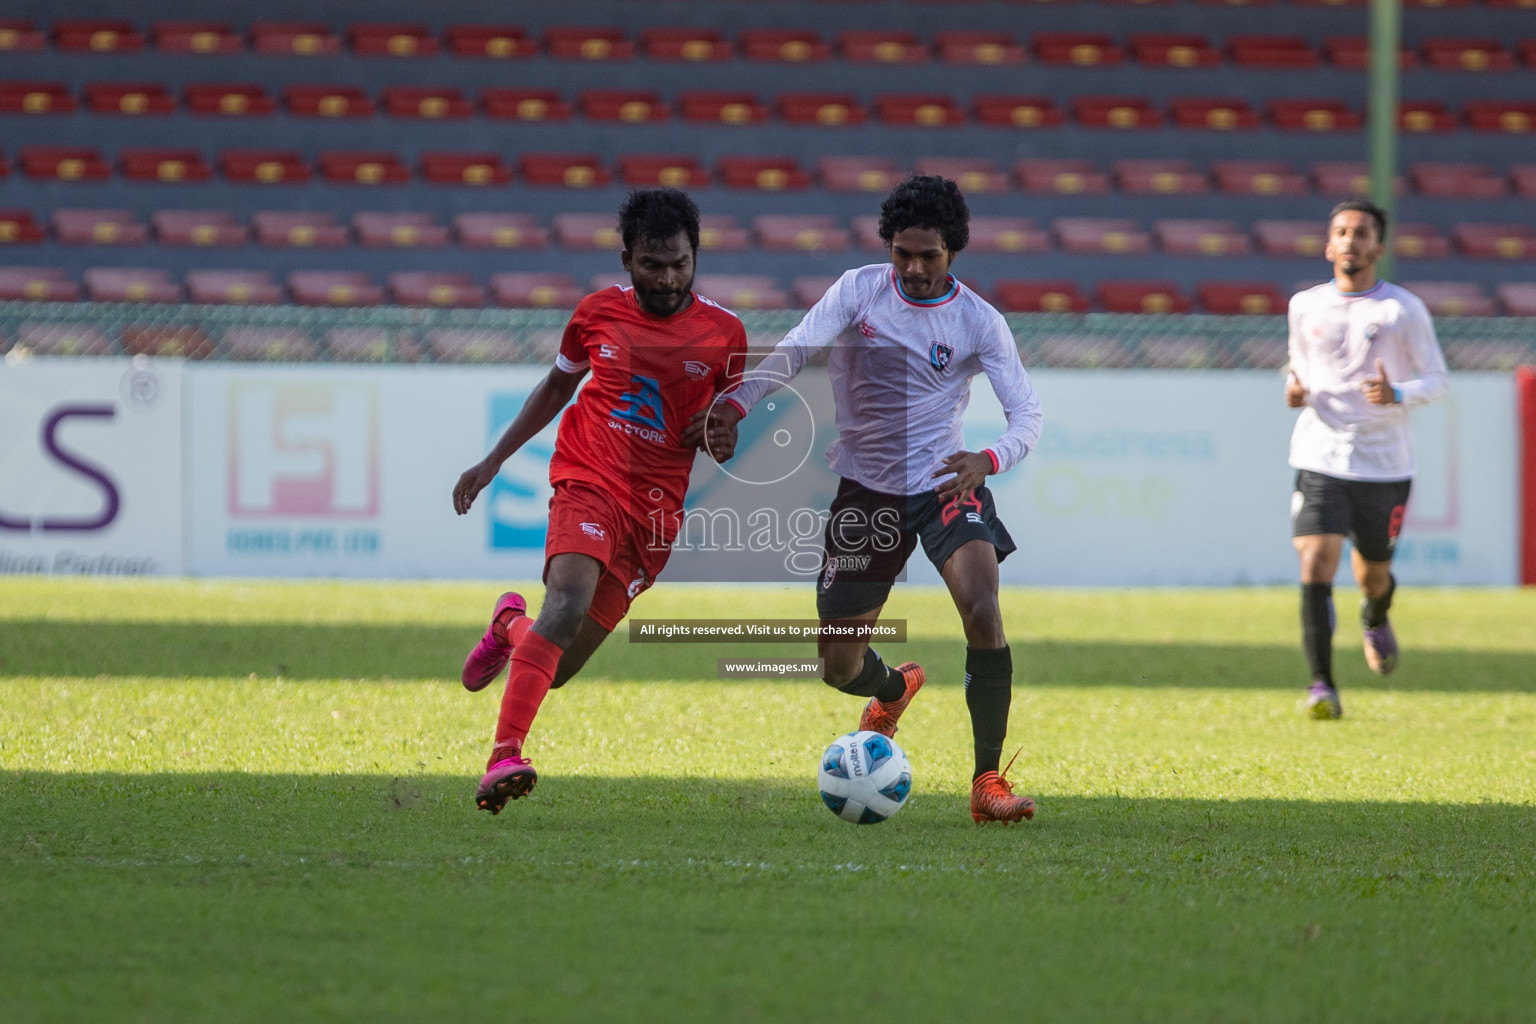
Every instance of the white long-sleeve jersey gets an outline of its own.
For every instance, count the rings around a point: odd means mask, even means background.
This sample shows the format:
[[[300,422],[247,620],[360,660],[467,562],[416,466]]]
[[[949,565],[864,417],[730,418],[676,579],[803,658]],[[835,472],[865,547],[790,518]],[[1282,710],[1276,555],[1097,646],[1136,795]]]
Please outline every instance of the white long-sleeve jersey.
[[[1296,294],[1289,303],[1289,364],[1309,395],[1292,434],[1289,465],[1343,479],[1374,481],[1409,480],[1416,471],[1408,408],[1440,400],[1448,389],[1447,367],[1428,312],[1421,300],[1399,286],[1384,281],[1361,293],[1343,293],[1331,281]],[[1376,375],[1376,359],[1380,359],[1399,398],[1398,404],[1378,405],[1368,402],[1359,385]]]
[[[932,478],[946,457],[964,448],[962,418],[969,401],[971,378],[984,372],[1003,407],[1008,429],[987,449],[999,473],[1017,465],[1038,443],[1042,421],[1040,405],[1005,319],[985,301],[952,279],[949,293],[935,300],[911,300],[902,293],[891,264],[878,264],[847,271],[759,365],[773,373],[749,373],[742,386],[725,397],[745,412],[800,371],[813,353],[832,344],[829,366],[839,438],[826,450],[827,465],[835,472],[880,493],[909,495],[928,492],[943,481]]]

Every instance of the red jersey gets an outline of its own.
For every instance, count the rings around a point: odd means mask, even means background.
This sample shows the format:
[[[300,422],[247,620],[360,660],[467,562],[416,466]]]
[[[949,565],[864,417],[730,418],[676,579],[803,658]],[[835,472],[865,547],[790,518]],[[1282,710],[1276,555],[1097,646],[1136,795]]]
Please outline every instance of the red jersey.
[[[566,328],[555,364],[566,373],[590,369],[591,375],[561,419],[550,467],[550,482],[583,481],[611,495],[634,517],[647,522],[655,511],[675,513],[681,509],[697,448],[684,448],[679,441],[691,416],[738,382],[748,342],[742,324],[734,314],[695,294],[689,308],[666,318],[642,310],[632,288],[609,287],[581,300]]]

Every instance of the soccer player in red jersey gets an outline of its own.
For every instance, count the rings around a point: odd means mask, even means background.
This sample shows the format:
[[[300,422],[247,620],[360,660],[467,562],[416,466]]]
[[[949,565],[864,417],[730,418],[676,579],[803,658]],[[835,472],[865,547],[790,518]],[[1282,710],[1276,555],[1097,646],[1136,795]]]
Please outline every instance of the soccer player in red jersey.
[[[668,187],[633,191],[619,212],[623,264],[633,286],[607,288],[582,299],[566,328],[554,368],[537,386],[488,456],[462,474],[453,492],[454,509],[462,516],[509,458],[563,410],[589,371],[592,375],[561,419],[549,475],[553,486],[544,570],[545,598],[537,618],[530,622],[522,596],[510,592],[498,600],[489,629],[466,661],[461,679],[468,690],[483,689],[511,662],[488,768],[476,791],[476,806],[494,813],[533,789],[537,776],[522,747],[544,696],[575,674],[626,614],[633,599],[653,583],[669,557],[703,424],[694,417],[730,387],[743,362],[748,340],[737,317],[692,291],[699,236],[699,210],[685,193]],[[724,462],[735,448],[714,446],[710,454]]]

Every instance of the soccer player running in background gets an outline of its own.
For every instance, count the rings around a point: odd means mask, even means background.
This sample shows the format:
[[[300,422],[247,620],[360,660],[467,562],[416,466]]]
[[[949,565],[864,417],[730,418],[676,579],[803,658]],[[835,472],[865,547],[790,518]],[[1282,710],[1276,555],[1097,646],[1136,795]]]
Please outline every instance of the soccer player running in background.
[[[1365,660],[1372,671],[1385,675],[1397,666],[1398,646],[1388,616],[1396,585],[1389,566],[1401,527],[1415,467],[1407,408],[1440,400],[1448,388],[1446,365],[1427,308],[1415,295],[1377,277],[1376,264],[1385,250],[1388,226],[1385,213],[1367,201],[1341,202],[1331,213],[1325,256],[1333,263],[1333,280],[1294,295],[1289,305],[1289,370],[1284,391],[1288,407],[1302,409],[1291,439],[1289,464],[1297,470],[1292,506],[1293,542],[1300,558],[1302,642],[1313,679],[1305,707],[1312,718],[1333,719],[1343,714],[1330,662],[1335,618],[1331,590],[1346,535],[1353,543],[1352,570],[1363,595],[1361,607]]]
[[[841,478],[825,531],[816,602],[822,625],[873,625],[917,542],[942,575],[961,617],[967,643],[965,691],[976,750],[970,808],[976,822],[1032,817],[1034,801],[1017,795],[999,768],[1011,703],[1012,663],[1000,613],[998,563],[1017,547],[999,520],[984,478],[1016,466],[1037,444],[1043,416],[1008,325],[996,310],[948,273],[968,239],[969,210],[956,184],[937,176],[913,176],[901,183],[881,205],[880,236],[889,247],[889,262],[848,270],[770,355],[776,373],[754,375],[708,412],[707,449],[734,450],[738,422],[756,403],[799,371],[813,353],[829,345],[838,439],[826,452],[829,465]],[[828,685],[868,700],[858,727],[889,736],[926,677],[916,662],[889,668],[865,640],[823,639],[818,643]],[[990,448],[980,452],[964,451],[962,420],[973,376],[984,372],[1006,413],[1008,429]]]
[[[736,316],[692,292],[699,235],[699,212],[687,194],[669,187],[633,191],[619,212],[623,264],[633,286],[606,288],[581,300],[565,330],[554,369],[536,387],[488,456],[461,475],[453,491],[454,510],[462,516],[509,458],[563,410],[589,370],[593,375],[562,417],[550,466],[551,498],[544,573],[545,596],[537,619],[530,621],[522,595],[507,592],[497,601],[489,628],[463,665],[462,684],[473,692],[486,687],[511,663],[487,770],[476,791],[477,806],[493,813],[532,790],[538,776],[522,748],[544,696],[576,673],[626,614],[633,599],[653,583],[668,559],[672,535],[652,544],[653,529],[675,532],[703,426],[691,421],[730,385],[732,372],[739,374],[747,344],[744,329]],[[735,445],[723,441],[712,450],[721,461],[730,457]]]

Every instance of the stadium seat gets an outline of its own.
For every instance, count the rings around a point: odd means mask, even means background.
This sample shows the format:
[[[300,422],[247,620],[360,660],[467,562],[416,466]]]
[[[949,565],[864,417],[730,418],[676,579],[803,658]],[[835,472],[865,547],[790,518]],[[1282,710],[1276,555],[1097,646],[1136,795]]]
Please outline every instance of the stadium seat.
[[[832,156],[819,159],[816,165],[816,173],[823,187],[829,191],[848,192],[860,191],[886,193],[905,177],[905,171],[893,160],[881,157],[862,157]]]
[[[338,326],[325,331],[323,344],[330,361],[340,363],[381,363],[385,362],[408,363],[418,361],[422,355],[422,347],[413,331],[371,326]],[[383,301],[383,292],[364,275],[346,275],[363,278],[364,284],[338,283],[332,286],[338,295],[356,295],[351,301],[326,302],[322,291],[317,305],[362,306],[376,305]],[[289,275],[289,292],[293,292],[293,275]]]
[[[1389,236],[1395,255],[1409,259],[1446,259],[1452,256],[1450,240],[1442,235],[1433,225],[1415,222],[1399,222],[1391,226]]]
[[[744,251],[751,248],[751,236],[747,229],[741,226],[734,215],[727,214],[706,214],[700,216],[700,249],[711,251]]]
[[[1536,69],[1536,38],[1529,38],[1521,41],[1519,48],[1520,60],[1529,68]],[[1527,2],[1527,0],[1522,0],[1522,2]]]
[[[328,25],[322,22],[298,22],[254,21],[250,27],[252,46],[257,53],[273,55],[322,56],[338,53],[341,46],[340,39],[332,33]]]
[[[638,187],[661,185],[682,188],[695,188],[708,186],[712,180],[708,171],[700,166],[698,157],[691,155],[631,154],[618,157],[619,178],[625,185]]]
[[[249,240],[249,232],[245,226],[237,221],[231,211],[220,209],[205,210],[159,210],[151,215],[151,224],[159,244],[171,247],[237,247],[246,245]]]
[[[1311,178],[1318,192],[1325,197],[1348,198],[1368,195],[1371,190],[1369,164],[1365,161],[1317,161],[1311,165]],[[1406,180],[1398,176],[1394,181],[1394,194],[1403,194],[1406,190]]]
[[[1081,124],[1088,127],[1120,129],[1144,129],[1157,128],[1163,124],[1163,115],[1143,96],[1078,96],[1071,101],[1071,108],[1075,119]]]
[[[129,356],[176,357],[194,360],[210,358],[215,352],[215,341],[203,327],[196,325],[125,325],[119,330],[123,352]],[[168,290],[153,296],[162,283],[180,294],[180,286],[172,282],[146,278],[130,284],[138,295],[141,287],[146,298],[135,301],[174,302],[181,300],[164,297],[172,293]],[[118,283],[109,271],[109,276],[103,279],[109,287]],[[146,270],[144,274],[163,274],[158,270]]]
[[[781,157],[734,156],[720,158],[716,165],[723,182],[727,187],[753,189],[765,191],[800,190],[810,186],[810,176],[800,168],[794,157]]]
[[[45,236],[45,226],[36,222],[32,211],[21,209],[2,209],[0,213],[0,244],[35,244],[43,241]]]
[[[1351,110],[1343,101],[1334,99],[1276,99],[1268,102],[1266,109],[1269,118],[1280,130],[1297,130],[1317,132],[1356,130],[1362,127],[1363,121],[1359,114]]]
[[[547,28],[544,35],[546,49],[550,56],[559,59],[573,59],[597,61],[624,60],[633,56],[635,51],[634,43],[627,39],[622,29],[614,27],[576,27],[564,26]]]
[[[1210,368],[1219,364],[1220,357],[1213,352],[1214,344],[1207,337],[1187,336],[1152,336],[1142,338],[1138,347],[1139,365],[1153,369],[1174,369],[1185,370]]]
[[[1063,122],[1063,115],[1049,96],[1011,95],[988,94],[973,97],[972,108],[977,121],[983,124],[1024,128],[1057,127]]]
[[[328,211],[260,211],[253,214],[251,225],[258,243],[264,246],[308,248],[336,248],[348,245],[350,240],[348,229],[337,222],[335,213]]]
[[[243,40],[227,22],[171,20],[153,23],[151,32],[156,50],[167,53],[209,55],[239,53],[243,48]]]
[[[854,217],[850,223],[851,236],[855,245],[860,249],[871,252],[884,252],[888,254],[888,246],[879,234],[879,217],[865,215]]]
[[[383,302],[383,291],[366,273],[350,271],[293,271],[287,277],[288,291],[295,302],[304,305],[327,306],[371,306]]]
[[[1408,166],[1408,178],[1417,192],[1428,197],[1447,198],[1489,199],[1502,198],[1509,194],[1506,179],[1494,173],[1487,165],[1467,162],[1416,162]]]
[[[596,292],[612,287],[627,288],[631,286],[631,280],[628,275],[612,273],[594,274],[588,281],[588,292]]]
[[[170,183],[189,182],[194,183],[207,182],[213,173],[197,150],[176,149],[126,148],[118,152],[118,163],[124,177],[130,180]]]
[[[1128,368],[1138,365],[1138,357],[1133,349],[1124,339],[1117,337],[1086,338],[1069,334],[1048,335],[1040,340],[1031,355],[1031,367],[1098,369]]]
[[[168,115],[175,112],[176,106],[174,97],[167,92],[163,84],[154,82],[96,82],[85,85],[84,96],[87,109],[96,114],[146,115]]]
[[[11,166],[9,160],[5,157],[3,153],[0,153],[0,177],[5,177],[9,175],[11,170]]]
[[[492,88],[481,91],[480,100],[487,117],[498,119],[517,120],[533,122],[568,120],[572,113],[571,105],[563,99],[559,93],[550,89]]]
[[[167,270],[156,268],[114,268],[86,268],[82,276],[87,296],[93,302],[128,302],[173,303],[182,301],[182,290],[180,285],[170,280]]]
[[[1124,53],[1108,34],[1095,32],[1043,32],[1032,35],[1031,44],[1036,56],[1042,63],[1054,65],[1070,65],[1084,67],[1119,65],[1124,60]]]
[[[353,214],[352,224],[359,243],[366,247],[399,248],[442,248],[448,244],[448,230],[435,222],[432,214],[424,212],[381,212],[370,211]]]
[[[771,277],[756,275],[734,275],[698,274],[694,286],[695,292],[720,305],[733,310],[761,309],[774,310],[793,308],[794,304],[789,294]]]
[[[867,119],[867,112],[851,93],[784,93],[776,97],[775,106],[780,119],[791,124],[810,124],[835,127],[862,124]]]
[[[1369,68],[1370,58],[1370,38],[1363,36],[1331,36],[1324,38],[1323,51],[1329,62],[1339,68],[1355,70],[1365,70]],[[1400,69],[1411,69],[1418,65],[1418,57],[1413,51],[1403,48],[1400,57]]]
[[[736,39],[744,57],[749,60],[763,62],[807,63],[825,61],[830,55],[830,48],[814,30],[748,29],[741,32]]]
[[[1208,219],[1160,219],[1153,222],[1153,233],[1161,249],[1171,255],[1228,257],[1247,256],[1251,251],[1250,239],[1230,220]]]
[[[914,162],[914,174],[937,175],[953,180],[965,194],[995,193],[1009,191],[1010,187],[1008,176],[997,168],[991,159],[956,157],[921,157]]]
[[[1441,317],[1464,316],[1478,316],[1483,317],[1496,315],[1497,309],[1493,301],[1480,284],[1468,282],[1422,281],[1404,281],[1401,286],[1423,300],[1432,315]]]
[[[471,117],[474,109],[457,88],[446,87],[396,86],[385,87],[382,97],[385,114],[394,117],[436,119],[461,119]]]
[[[1399,103],[1399,129],[1404,132],[1417,134],[1432,133],[1442,133],[1457,130],[1457,118],[1446,109],[1444,104],[1438,101],[1415,100]]]
[[[549,242],[549,231],[537,223],[532,215],[524,213],[478,212],[457,213],[453,219],[453,230],[461,247],[477,249],[493,248],[527,250],[545,249]]]
[[[1025,62],[1029,57],[1026,48],[1006,32],[949,30],[935,33],[934,46],[940,59],[946,63],[970,65],[1012,65]]]
[[[1083,194],[1099,194],[1109,191],[1109,176],[1096,168],[1090,161],[1077,159],[1024,159],[1015,164],[1015,171],[1024,190],[1032,193]]]
[[[49,179],[65,181],[90,180],[105,180],[111,176],[111,168],[96,149],[89,147],[29,146],[20,148],[17,154],[17,165],[28,178]]]
[[[1536,317],[1536,283],[1507,283],[1496,286],[1496,294],[1507,315],[1525,317]]]
[[[1297,221],[1263,220],[1253,223],[1252,230],[1262,253],[1269,256],[1294,258],[1298,257],[1313,258],[1322,256],[1326,242],[1326,226],[1320,218],[1316,220]]]
[[[30,81],[0,81],[0,113],[61,114],[73,112],[78,104],[64,82]]]
[[[415,57],[431,56],[437,52],[438,42],[427,26],[418,24],[392,23],[359,23],[348,26],[347,39],[352,52],[362,56]]]
[[[851,239],[849,232],[840,226],[830,215],[761,215],[753,218],[752,227],[761,248],[771,251],[822,252],[844,252],[850,247]]]
[[[807,275],[794,278],[791,284],[791,297],[795,308],[809,309],[822,299],[839,278],[831,275]]]
[[[698,92],[680,92],[676,98],[681,116],[685,121],[736,125],[758,123],[768,119],[768,110],[753,93],[734,91],[702,91]]]
[[[1233,35],[1226,38],[1226,51],[1231,61],[1240,67],[1273,69],[1288,68],[1314,68],[1319,62],[1318,55],[1301,35]]]
[[[1100,306],[1110,313],[1131,313],[1164,314],[1189,312],[1190,304],[1175,282],[1158,280],[1106,280],[1098,283],[1094,290],[1094,296]]]
[[[457,57],[476,57],[500,59],[525,58],[534,56],[537,52],[537,44],[520,25],[457,24],[448,26],[445,33],[445,41],[448,52]]]
[[[65,51],[103,53],[133,53],[142,49],[145,41],[142,33],[130,22],[122,20],[88,19],[58,19],[52,23],[51,32],[56,48]]]
[[[574,308],[585,293],[568,273],[499,273],[489,279],[490,294],[497,305],[512,308]]]
[[[1198,283],[1195,294],[1200,305],[1210,313],[1222,315],[1277,315],[1286,313],[1289,301],[1272,282],[1238,281],[1212,281]]]
[[[1514,260],[1536,259],[1536,232],[1530,225],[1521,223],[1457,223],[1452,230],[1452,237],[1463,254],[1472,258]]]
[[[496,152],[423,152],[421,159],[421,172],[424,179],[433,184],[461,186],[482,186],[505,185],[511,180],[512,172]]]
[[[0,52],[34,52],[46,48],[46,39],[44,33],[37,29],[34,22],[28,19],[0,18]]]
[[[622,239],[618,231],[615,217],[610,214],[565,213],[555,215],[551,222],[554,237],[563,248],[577,250],[602,250],[617,251],[622,248]]]
[[[1514,69],[1514,56],[1496,39],[1487,38],[1433,37],[1424,40],[1421,47],[1425,62],[1429,68],[1441,70],[1474,71],[1506,71]]]
[[[1089,301],[1080,291],[1076,283],[1068,280],[998,280],[994,286],[995,297],[1000,308],[1005,312],[1031,313],[1036,312],[1059,313],[1083,313],[1089,310]]]
[[[281,304],[284,298],[281,286],[274,282],[271,270],[220,270],[200,269],[187,271],[185,280],[190,300],[195,303],[218,304],[253,304],[270,305]],[[253,358],[248,350],[242,358]],[[234,353],[227,353],[238,358]]]
[[[201,83],[188,85],[183,92],[184,101],[189,112],[200,115],[235,116],[269,116],[274,113],[276,104],[263,85],[252,83]]]
[[[1053,229],[1064,252],[1079,254],[1145,254],[1151,250],[1151,237],[1132,220],[1120,218],[1072,218],[1056,218]]]
[[[1182,33],[1134,33],[1129,38],[1131,53],[1137,62],[1145,65],[1180,68],[1207,67],[1221,64],[1222,56],[1203,35]]]
[[[844,60],[855,63],[911,64],[927,61],[930,57],[930,50],[912,32],[893,30],[851,30],[840,33],[837,39],[837,46]]]
[[[369,186],[403,184],[411,179],[410,169],[401,162],[397,154],[386,151],[367,151],[335,150],[319,153],[318,164],[322,177],[328,181],[339,184],[355,184]]]
[[[375,111],[375,104],[359,87],[340,85],[290,85],[285,87],[283,94],[285,104],[292,115],[303,117],[333,117],[359,118],[371,116]]]
[[[308,182],[312,173],[299,152],[290,150],[248,149],[230,149],[221,151],[218,162],[221,174],[230,181],[246,183],[271,184],[294,184]]]
[[[1115,180],[1122,191],[1132,194],[1199,194],[1209,191],[1209,182],[1205,174],[1196,171],[1187,159],[1123,159],[1115,161],[1112,168]]]
[[[1469,101],[1463,104],[1463,113],[1472,129],[1477,131],[1516,134],[1529,134],[1536,125],[1536,101]]]
[[[650,59],[661,61],[715,62],[729,60],[733,55],[733,47],[717,30],[705,28],[652,27],[641,32],[641,46]]]
[[[1509,171],[1516,195],[1524,199],[1536,199],[1536,163],[1510,165]]]
[[[970,239],[968,249],[975,252],[1004,254],[1045,252],[1051,249],[1050,233],[1038,227],[1032,218],[1001,216],[977,216],[970,220]]]
[[[435,362],[453,364],[494,364],[519,362],[526,359],[526,351],[516,332],[498,329],[472,328],[439,328],[426,333],[426,347]]]
[[[106,245],[135,246],[144,244],[147,238],[147,226],[137,221],[133,211],[120,209],[84,209],[58,208],[53,211],[51,219],[55,238],[59,243],[69,245]]]
[[[63,269],[55,267],[0,267],[0,301],[76,301],[80,293],[79,285],[67,278]],[[82,351],[77,354],[105,354],[107,347],[102,347],[99,351],[91,352]]]
[[[955,105],[949,96],[942,94],[922,94],[901,93],[897,94],[880,94],[875,97],[875,109],[878,120],[890,124],[935,127],[962,124],[966,119],[965,110]]]
[[[610,89],[588,89],[581,92],[578,97],[578,104],[584,117],[590,120],[612,122],[639,123],[668,120],[672,111],[654,90]]]
[[[230,326],[225,328],[220,339],[219,352],[223,358],[245,362],[311,362],[318,358],[319,350],[305,327],[287,327]],[[277,284],[253,278],[247,281],[229,279],[226,284],[227,303],[246,304],[279,304],[283,301],[281,288]],[[211,278],[204,294],[210,296],[219,294]],[[259,272],[247,271],[217,271],[213,274],[253,274]],[[189,272],[188,287],[192,289],[192,276]],[[208,301],[194,297],[192,301]],[[245,300],[237,297],[249,294]]]
[[[596,156],[584,154],[525,153],[518,158],[518,174],[526,183],[538,186],[561,186],[571,188],[605,187],[611,180],[609,173]]]
[[[407,306],[454,307],[476,307],[484,305],[486,293],[484,288],[477,284],[467,274],[423,271],[396,271],[387,276],[388,289],[397,304]]]
[[[1180,128],[1228,131],[1257,129],[1260,125],[1259,115],[1241,98],[1195,97],[1173,98],[1169,102],[1169,110],[1174,126]]]

